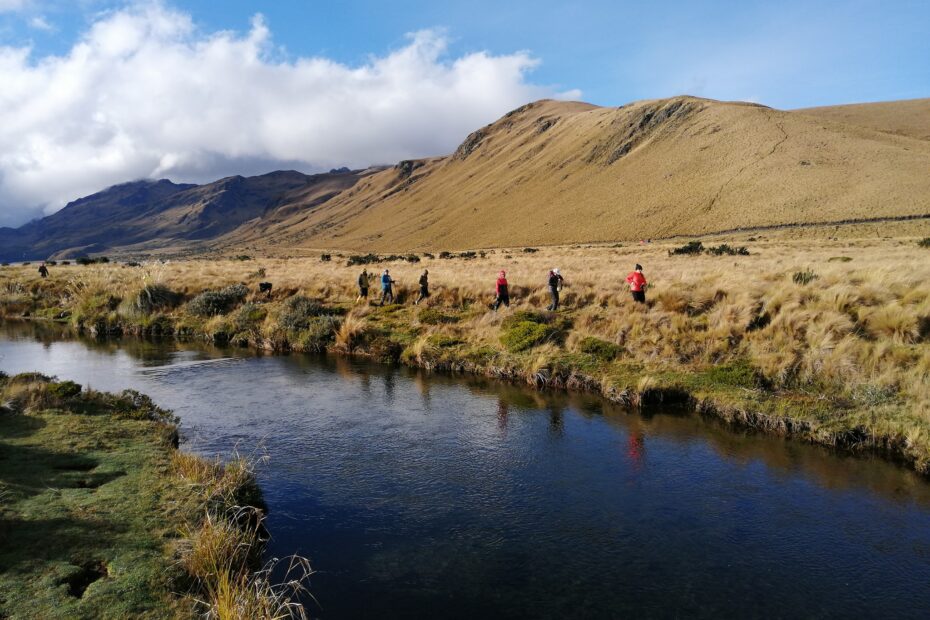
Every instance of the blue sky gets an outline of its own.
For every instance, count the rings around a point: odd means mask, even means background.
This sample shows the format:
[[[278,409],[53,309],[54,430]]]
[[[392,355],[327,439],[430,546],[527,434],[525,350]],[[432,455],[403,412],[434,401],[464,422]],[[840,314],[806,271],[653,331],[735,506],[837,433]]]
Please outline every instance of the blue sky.
[[[272,2],[177,0],[0,0],[0,226],[17,225],[61,208],[70,201],[116,183],[142,178],[168,178],[181,182],[203,182],[234,174],[256,174],[284,168],[315,172],[345,165],[354,168],[452,152],[468,133],[528,101],[546,97],[583,100],[602,105],[621,105],[633,100],[689,94],[725,100],[749,100],[784,109],[829,104],[930,97],[930,0],[770,1],[573,2],[478,0],[462,2],[276,0]]]
[[[278,45],[294,56],[322,56],[352,65],[405,44],[404,34],[429,28],[444,28],[450,39],[450,55],[482,50],[503,54],[526,49],[540,61],[531,80],[560,89],[580,89],[584,100],[603,105],[618,105],[632,100],[686,93],[722,99],[750,99],[781,108],[930,96],[930,2],[925,0],[779,1],[668,1],[660,3],[607,1],[574,2],[474,0],[468,2],[382,1],[341,2],[301,0],[265,2],[175,0],[167,4],[188,12],[203,31],[246,30],[254,13],[263,13]],[[104,1],[0,0],[0,7],[21,5],[22,10],[7,12],[2,18],[2,42],[34,45],[34,54],[64,53],[98,13],[128,3]],[[34,21],[49,25],[49,31],[29,25]]]

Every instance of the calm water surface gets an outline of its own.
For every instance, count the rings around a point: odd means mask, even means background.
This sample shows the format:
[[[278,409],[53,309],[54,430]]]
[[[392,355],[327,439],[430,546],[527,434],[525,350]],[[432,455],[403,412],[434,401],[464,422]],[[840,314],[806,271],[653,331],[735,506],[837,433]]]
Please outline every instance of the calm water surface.
[[[257,356],[246,351],[197,348],[171,343],[77,341],[32,325],[0,325],[0,371],[38,370],[103,390],[139,389],[180,414],[186,448],[208,455],[267,451],[271,458],[259,478],[270,508],[271,555],[303,554],[313,561],[314,615],[325,618],[390,618],[861,617],[930,618],[930,483],[882,460],[845,457],[820,448],[730,430],[693,416],[657,414],[643,418],[591,397],[540,393],[486,381],[429,375],[349,360],[303,356]]]

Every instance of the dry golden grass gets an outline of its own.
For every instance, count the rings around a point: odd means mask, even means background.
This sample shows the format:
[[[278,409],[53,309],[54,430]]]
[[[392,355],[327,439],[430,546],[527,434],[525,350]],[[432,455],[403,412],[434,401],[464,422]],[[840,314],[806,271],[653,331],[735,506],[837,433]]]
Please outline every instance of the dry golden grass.
[[[751,256],[670,256],[671,242],[614,246],[592,244],[543,248],[528,254],[521,248],[488,251],[485,258],[396,262],[368,267],[374,275],[387,266],[398,283],[398,311],[355,303],[357,277],[363,267],[345,265],[346,256],[335,255],[330,263],[314,258],[267,258],[251,261],[182,261],[132,268],[117,265],[55,268],[44,282],[25,267],[0,270],[0,290],[28,290],[39,307],[65,308],[100,303],[110,290],[129,296],[146,282],[162,284],[189,297],[241,281],[250,285],[258,316],[248,340],[277,346],[287,338],[279,325],[282,302],[296,293],[348,311],[335,326],[331,348],[347,353],[371,345],[372,331],[400,337],[406,359],[430,367],[456,343],[499,355],[504,365],[517,364],[530,375],[580,351],[586,338],[594,337],[618,348],[617,363],[639,366],[644,376],[686,376],[730,364],[747,364],[771,389],[823,395],[859,414],[842,422],[909,437],[907,442],[930,442],[930,251],[917,245],[917,238],[883,238],[799,240],[742,234],[719,238],[733,245],[748,245]],[[523,310],[542,310],[549,303],[544,279],[552,267],[559,267],[566,278],[561,315],[572,322],[562,342],[552,342],[509,357],[501,342],[503,318]],[[636,262],[643,264],[650,285],[646,307],[633,303],[623,280]],[[496,313],[488,311],[498,270],[507,270],[512,292],[512,308]],[[418,275],[428,267],[433,294],[426,304],[413,309],[411,301]],[[235,312],[198,324],[209,333],[237,330]],[[610,364],[593,369],[606,392],[612,384]],[[275,290],[268,300],[254,292],[258,281],[272,281]],[[809,269],[816,277],[809,284],[797,284],[792,275]],[[424,309],[437,311],[440,317],[422,321]],[[184,306],[171,312],[184,322]],[[830,412],[823,412],[821,422],[829,424]]]
[[[385,252],[459,250],[468,248],[670,237],[784,224],[812,225],[820,222],[930,215],[930,141],[878,131],[863,125],[872,110],[880,127],[897,110],[919,109],[920,114],[900,113],[909,120],[908,132],[930,134],[930,100],[885,103],[885,107],[860,109],[853,124],[825,121],[809,113],[785,112],[751,104],[722,102],[690,97],[637,102],[618,108],[601,108],[582,103],[539,101],[519,109],[473,134],[456,155],[421,160],[412,167],[396,167],[368,176],[351,189],[312,209],[296,209],[294,215],[266,226],[249,224],[221,241],[226,248],[253,247],[291,252],[307,248],[361,249]]]

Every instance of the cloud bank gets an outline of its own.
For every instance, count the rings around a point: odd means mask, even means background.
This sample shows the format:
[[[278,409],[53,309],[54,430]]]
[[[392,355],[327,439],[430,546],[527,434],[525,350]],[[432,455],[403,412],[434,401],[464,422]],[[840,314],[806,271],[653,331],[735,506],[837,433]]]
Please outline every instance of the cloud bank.
[[[98,18],[66,55],[33,58],[29,48],[0,46],[0,225],[18,225],[35,216],[54,212],[67,202],[118,182],[149,176],[197,183],[232,174],[254,174],[280,167],[296,167],[308,171],[343,166],[358,167],[450,152],[469,132],[525,102],[544,97],[580,97],[577,91],[562,93],[529,83],[526,75],[538,62],[525,52],[502,55],[477,52],[450,59],[442,31],[422,31],[409,35],[405,46],[352,67],[321,57],[290,58],[273,44],[271,32],[259,15],[246,33],[202,32],[187,14],[154,4],[108,13]]]

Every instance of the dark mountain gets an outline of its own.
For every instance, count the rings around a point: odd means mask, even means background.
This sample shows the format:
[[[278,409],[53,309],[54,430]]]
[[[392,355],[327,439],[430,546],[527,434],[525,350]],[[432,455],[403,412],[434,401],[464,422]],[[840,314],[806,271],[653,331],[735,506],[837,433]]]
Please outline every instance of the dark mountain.
[[[167,180],[144,180],[121,184],[72,202],[58,212],[17,229],[0,228],[0,260],[36,260],[51,257],[67,258],[90,253],[103,253],[117,248],[146,250],[170,247],[184,249],[201,245],[231,232],[244,223],[265,217],[272,222],[277,208],[286,206],[288,215],[314,206],[315,190],[321,189],[326,197],[352,186],[360,178],[359,174],[343,171],[325,174],[309,175],[294,171],[279,171],[253,177],[232,176],[204,185],[177,184]]]

